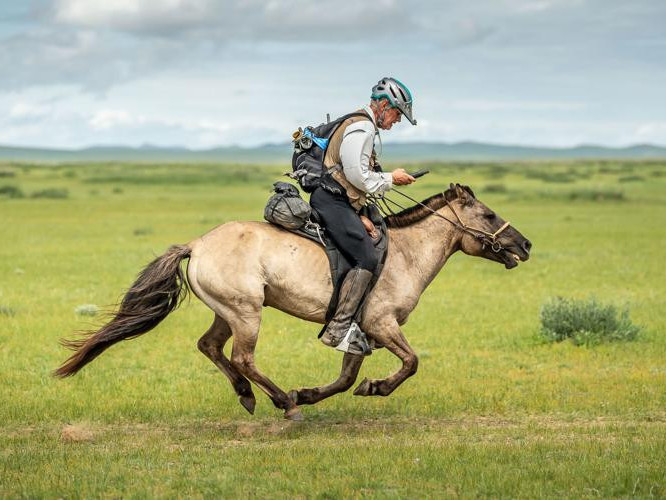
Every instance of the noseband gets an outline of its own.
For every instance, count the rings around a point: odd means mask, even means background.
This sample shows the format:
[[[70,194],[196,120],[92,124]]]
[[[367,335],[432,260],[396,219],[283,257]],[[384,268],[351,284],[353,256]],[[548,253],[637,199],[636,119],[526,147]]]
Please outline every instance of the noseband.
[[[395,189],[391,190],[397,193],[404,197],[428,210],[433,214],[445,220],[464,232],[471,235],[481,242],[484,248],[488,245],[494,253],[498,253],[505,249],[497,238],[504,231],[512,225],[507,221],[497,230],[493,234],[484,230],[470,226],[464,223],[451,203],[446,198],[445,193],[442,193],[445,199],[445,203],[456,217],[457,221],[452,220],[439,213],[428,206]]]
[[[464,231],[481,241],[484,248],[487,244],[496,254],[505,249],[497,239],[498,236],[506,229],[510,226],[510,222],[506,221],[498,230],[493,233],[490,233],[481,229],[468,226],[464,223],[453,206],[446,199],[446,204],[457,218],[458,222],[457,226]],[[447,219],[436,212],[432,211],[441,217]]]

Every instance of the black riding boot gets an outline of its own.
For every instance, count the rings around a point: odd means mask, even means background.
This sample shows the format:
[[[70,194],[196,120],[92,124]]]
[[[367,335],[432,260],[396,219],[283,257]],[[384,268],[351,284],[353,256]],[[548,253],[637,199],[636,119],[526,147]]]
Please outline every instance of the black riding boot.
[[[340,288],[338,304],[334,315],[321,338],[322,343],[332,347],[343,347],[344,351],[353,354],[370,354],[371,350],[367,344],[365,336],[357,325],[352,331],[352,321],[364,296],[366,290],[373,277],[373,272],[358,267],[350,270],[347,274]]]

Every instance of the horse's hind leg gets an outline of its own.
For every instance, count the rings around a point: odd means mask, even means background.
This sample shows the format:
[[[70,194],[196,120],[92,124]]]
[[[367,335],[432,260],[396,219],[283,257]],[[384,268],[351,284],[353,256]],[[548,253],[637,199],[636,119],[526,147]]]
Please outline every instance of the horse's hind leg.
[[[256,401],[249,381],[242,375],[238,371],[225,356],[223,350],[224,346],[232,334],[231,330],[227,322],[219,316],[216,315],[213,323],[207,332],[198,340],[198,349],[211,360],[229,380],[239,398],[239,402],[250,414],[254,413]]]
[[[232,320],[230,317],[229,322],[234,336],[231,363],[236,369],[265,392],[273,402],[276,407],[285,411],[284,417],[291,420],[303,420],[302,415],[297,405],[287,394],[256,368],[254,357],[254,352],[258,337],[261,309],[260,304],[257,311],[250,315],[248,311],[238,315]]]
[[[314,404],[324,399],[349,389],[355,382],[359,371],[365,356],[345,353],[343,359],[342,367],[340,375],[338,379],[330,384],[322,387],[306,388],[290,391],[289,395],[296,404]]]

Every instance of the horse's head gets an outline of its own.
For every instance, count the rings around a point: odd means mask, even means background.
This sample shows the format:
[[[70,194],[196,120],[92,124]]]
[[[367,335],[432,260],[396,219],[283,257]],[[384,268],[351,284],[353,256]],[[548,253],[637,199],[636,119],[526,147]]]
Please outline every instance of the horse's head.
[[[529,254],[532,244],[516,229],[507,223],[491,209],[477,199],[470,187],[457,184],[451,184],[449,189],[444,192],[447,203],[452,209],[455,220],[465,227],[460,245],[463,252],[469,255],[481,257],[504,264],[507,269],[515,268],[520,261],[525,261],[529,259]]]

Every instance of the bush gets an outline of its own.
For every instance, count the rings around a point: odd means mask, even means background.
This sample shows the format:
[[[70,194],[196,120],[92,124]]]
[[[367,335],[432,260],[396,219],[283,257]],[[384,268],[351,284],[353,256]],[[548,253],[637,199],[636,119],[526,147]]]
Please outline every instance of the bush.
[[[548,341],[557,343],[570,338],[575,345],[589,345],[603,342],[624,341],[630,341],[635,339],[640,331],[640,327],[632,323],[629,317],[628,307],[620,311],[613,305],[606,305],[599,303],[596,299],[580,300],[557,297],[552,299],[543,305],[540,313],[541,333]]]
[[[483,187],[482,191],[485,193],[506,193],[507,191],[507,187],[503,184],[488,184]]]
[[[641,182],[645,180],[645,178],[641,176],[637,175],[630,175],[628,176],[623,176],[618,178],[618,182],[624,183],[627,182]]]
[[[533,170],[529,170],[524,173],[524,177],[530,179],[535,179],[543,181],[541,182],[554,183],[572,183],[576,181],[570,174],[563,172],[548,172]]]
[[[153,229],[150,227],[142,227],[134,229],[133,234],[136,236],[142,236],[149,235],[153,233]]]
[[[500,179],[504,177],[508,174],[509,170],[505,165],[492,164],[485,167],[484,176],[489,179]]]
[[[0,197],[17,198],[21,198],[25,197],[25,196],[21,189],[15,186],[6,185],[4,186],[0,186]]]
[[[76,307],[74,312],[78,315],[83,316],[96,316],[99,312],[99,307],[94,304],[84,304]]]
[[[556,200],[569,201],[605,202],[606,201],[625,201],[626,197],[622,191],[617,191],[610,189],[577,189],[579,190],[561,191],[540,191],[537,193],[537,197]]]
[[[32,193],[31,197],[35,198],[63,199],[68,198],[69,194],[68,190],[63,188],[62,189],[56,188],[49,188],[43,190]]]
[[[4,316],[13,317],[15,314],[15,310],[12,308],[8,306],[2,305],[0,305],[0,316]]]
[[[625,201],[624,192],[605,189],[581,189],[568,192],[566,197],[573,202],[579,200],[584,201]]]

